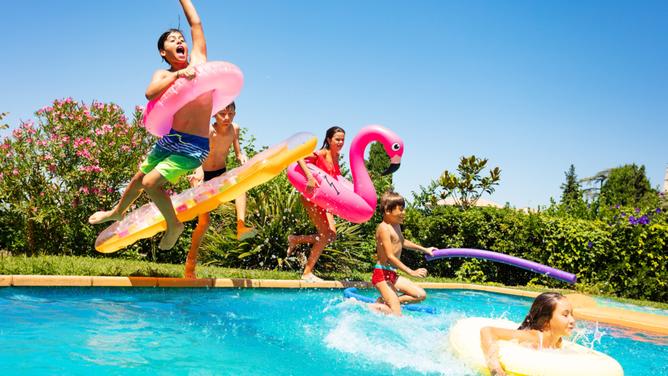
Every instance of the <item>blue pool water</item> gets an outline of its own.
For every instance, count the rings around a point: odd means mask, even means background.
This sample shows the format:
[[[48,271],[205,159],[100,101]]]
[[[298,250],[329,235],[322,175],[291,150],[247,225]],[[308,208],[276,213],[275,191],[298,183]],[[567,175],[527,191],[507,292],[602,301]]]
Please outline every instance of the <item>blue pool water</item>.
[[[10,288],[0,288],[0,375],[35,375],[299,375],[417,375],[421,374],[468,375],[473,373],[448,352],[447,338],[449,327],[460,318],[474,316],[499,317],[520,321],[531,304],[531,299],[467,290],[430,290],[427,303],[439,309],[438,315],[410,313],[400,318],[380,316],[351,300],[344,301],[341,290],[186,289],[131,288]],[[596,329],[604,334],[594,345],[595,349],[611,355],[621,363],[627,375],[668,375],[668,337],[658,337],[579,321],[579,343],[590,345]],[[372,291],[361,290],[363,294],[373,295]]]
[[[640,306],[633,304],[621,302],[612,299],[604,298],[596,298],[595,300],[599,306],[607,307],[618,308],[634,311],[659,315],[668,316],[668,310],[664,309],[646,306]]]

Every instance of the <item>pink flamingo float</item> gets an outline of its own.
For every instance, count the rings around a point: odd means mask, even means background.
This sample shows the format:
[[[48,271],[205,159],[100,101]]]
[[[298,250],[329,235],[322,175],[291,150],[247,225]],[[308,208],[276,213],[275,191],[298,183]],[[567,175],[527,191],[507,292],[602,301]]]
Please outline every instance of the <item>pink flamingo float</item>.
[[[364,153],[367,145],[374,141],[380,142],[390,158],[391,163],[384,175],[395,172],[399,168],[404,149],[403,141],[392,131],[379,125],[370,125],[361,129],[350,145],[349,159],[353,178],[353,183],[341,176],[333,177],[311,163],[306,164],[318,184],[310,197],[306,193],[307,180],[305,174],[297,163],[290,165],[287,171],[288,178],[294,187],[308,199],[317,205],[338,216],[354,223],[362,223],[369,220],[373,215],[376,208],[377,200],[376,192],[365,166],[364,159]]]

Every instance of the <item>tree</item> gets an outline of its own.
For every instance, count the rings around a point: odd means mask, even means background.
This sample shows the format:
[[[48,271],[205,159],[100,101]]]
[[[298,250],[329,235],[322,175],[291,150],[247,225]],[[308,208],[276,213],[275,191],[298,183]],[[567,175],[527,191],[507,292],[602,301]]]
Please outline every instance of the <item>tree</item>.
[[[575,172],[575,168],[573,164],[571,164],[569,170],[565,172],[566,182],[561,185],[562,192],[561,201],[562,204],[566,204],[581,201],[582,199],[582,193],[580,184],[577,179],[577,176]]]
[[[385,192],[392,187],[393,184],[392,175],[383,175],[383,172],[387,169],[390,164],[390,159],[385,150],[383,144],[377,142],[373,142],[370,147],[369,158],[366,162],[366,166],[377,193],[379,197]]]
[[[656,205],[658,200],[657,192],[651,188],[650,182],[646,176],[644,165],[638,166],[634,164],[620,166],[622,167],[613,168],[601,188],[601,195],[600,199],[603,204],[608,206],[617,205],[639,207],[649,205]]]
[[[440,195],[442,199],[452,196],[457,205],[465,209],[472,207],[484,193],[492,194],[495,190],[494,186],[499,184],[501,170],[497,167],[490,170],[488,176],[481,177],[480,173],[487,166],[488,159],[478,159],[474,154],[469,157],[461,157],[457,170],[460,176],[456,176],[448,171],[444,171],[438,181],[441,191]]]

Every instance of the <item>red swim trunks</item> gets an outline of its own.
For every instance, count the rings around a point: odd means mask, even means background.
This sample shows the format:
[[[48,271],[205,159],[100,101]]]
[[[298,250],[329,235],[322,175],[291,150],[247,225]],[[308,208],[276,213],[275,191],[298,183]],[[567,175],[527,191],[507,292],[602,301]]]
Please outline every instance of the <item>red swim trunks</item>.
[[[397,274],[394,270],[390,270],[379,268],[374,268],[371,281],[374,286],[378,283],[384,281],[390,282],[391,284],[395,284],[398,278]]]

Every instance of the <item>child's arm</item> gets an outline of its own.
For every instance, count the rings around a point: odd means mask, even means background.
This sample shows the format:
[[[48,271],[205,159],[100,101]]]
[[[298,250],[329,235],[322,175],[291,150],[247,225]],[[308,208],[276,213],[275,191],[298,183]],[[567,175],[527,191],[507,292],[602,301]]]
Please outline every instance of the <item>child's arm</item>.
[[[175,80],[181,76],[181,71],[172,72],[165,70],[159,70],[154,73],[150,83],[145,93],[147,100],[152,100],[155,98],[160,96]]]
[[[516,339],[521,343],[528,343],[535,345],[539,342],[537,331],[533,330],[516,330],[491,327],[483,327],[480,331],[481,346],[491,375],[496,376],[504,376],[506,375],[499,361],[497,340],[512,340]]]
[[[424,247],[413,242],[407,239],[404,239],[403,247],[405,248],[423,252],[424,253],[430,255],[428,256],[433,256],[433,251],[437,249],[434,247]]]
[[[298,164],[304,172],[307,179],[306,191],[308,192],[312,191],[316,186],[317,188],[317,182],[314,178],[311,172],[306,165],[304,159],[299,159],[297,162]]]
[[[180,0],[183,9],[191,29],[192,44],[192,49],[190,55],[190,65],[192,66],[207,62],[207,56],[206,43],[201,20],[191,0]]]
[[[240,147],[239,141],[239,137],[240,127],[235,123],[232,124],[234,131],[233,145],[235,153],[235,154],[237,158],[241,165],[245,164],[248,160],[247,157],[242,151]]]
[[[405,265],[395,254],[393,249],[391,239],[391,235],[388,226],[380,225],[377,232],[377,242],[379,242],[385,255],[387,259],[392,265],[401,270],[410,276],[422,278],[426,276],[427,272],[426,269],[421,268],[417,270],[414,270]]]

